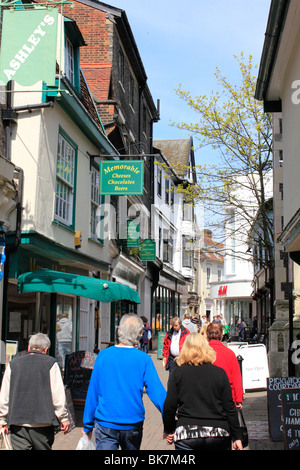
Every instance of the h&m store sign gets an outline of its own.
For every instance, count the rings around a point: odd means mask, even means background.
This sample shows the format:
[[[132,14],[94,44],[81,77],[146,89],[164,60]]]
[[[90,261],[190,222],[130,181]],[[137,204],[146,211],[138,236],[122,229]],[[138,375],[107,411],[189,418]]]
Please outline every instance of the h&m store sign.
[[[218,296],[226,296],[227,294],[227,287],[229,286],[225,285],[224,286],[220,286],[218,290]]]

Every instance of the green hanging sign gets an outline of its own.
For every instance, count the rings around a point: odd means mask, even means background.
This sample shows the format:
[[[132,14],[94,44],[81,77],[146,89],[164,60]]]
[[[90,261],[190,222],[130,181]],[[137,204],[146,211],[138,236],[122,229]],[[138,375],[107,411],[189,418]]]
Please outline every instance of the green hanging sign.
[[[131,160],[127,161],[108,161],[101,161],[100,170],[99,192],[103,195],[139,195],[143,194],[144,174],[144,161],[135,161]]]
[[[125,239],[120,239],[120,245],[128,247],[139,247],[139,224],[136,224],[134,221],[130,220],[128,221],[127,222],[127,238]]]
[[[8,81],[12,80],[23,86],[31,86],[39,81],[43,81],[49,86],[55,86],[56,58],[57,32],[58,16],[58,8],[49,9],[39,8],[32,10],[15,10],[11,9],[3,11],[3,20],[1,44],[0,65],[0,85],[6,85]]]
[[[140,260],[143,261],[155,261],[156,259],[156,244],[153,240],[149,239],[145,239],[140,245]]]

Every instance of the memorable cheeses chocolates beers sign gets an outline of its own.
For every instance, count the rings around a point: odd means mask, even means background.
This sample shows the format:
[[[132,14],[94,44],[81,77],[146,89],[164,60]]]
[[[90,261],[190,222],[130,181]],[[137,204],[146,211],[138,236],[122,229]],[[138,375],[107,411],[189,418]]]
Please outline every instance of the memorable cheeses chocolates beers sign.
[[[32,10],[16,10],[12,9],[4,10],[3,15],[3,22],[1,43],[0,66],[0,85],[5,85],[8,81],[13,80],[20,85],[27,86],[31,86],[40,81],[44,81],[48,86],[55,85],[56,57],[58,10],[54,8],[51,9],[39,8]]]
[[[129,161],[101,161],[99,191],[101,195],[139,195],[143,194],[144,170],[144,161],[131,160]]]

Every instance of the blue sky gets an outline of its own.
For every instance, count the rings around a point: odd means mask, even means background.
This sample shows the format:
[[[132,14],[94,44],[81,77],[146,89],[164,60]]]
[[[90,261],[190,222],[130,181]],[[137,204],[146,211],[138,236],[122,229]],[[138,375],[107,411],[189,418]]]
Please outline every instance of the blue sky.
[[[160,121],[154,125],[154,139],[187,138],[188,134],[170,126],[170,122],[175,121],[195,122],[197,117],[176,95],[175,91],[181,83],[183,89],[190,91],[193,96],[200,95],[216,90],[216,82],[214,74],[217,66],[232,83],[240,84],[240,72],[233,56],[243,52],[247,58],[251,53],[254,58],[253,63],[259,65],[271,0],[190,0],[186,2],[179,0],[150,0],[143,2],[139,0],[110,0],[110,4],[125,11],[144,65],[148,78],[148,83],[154,102],[160,99]],[[196,155],[203,160],[206,150],[197,150]]]

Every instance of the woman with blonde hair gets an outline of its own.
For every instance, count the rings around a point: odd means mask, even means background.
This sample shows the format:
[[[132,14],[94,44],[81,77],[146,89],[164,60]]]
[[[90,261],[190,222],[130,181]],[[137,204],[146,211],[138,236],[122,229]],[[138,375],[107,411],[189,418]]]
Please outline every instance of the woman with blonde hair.
[[[188,451],[207,450],[231,450],[231,439],[233,443],[232,448],[236,450],[242,450],[241,438],[237,411],[232,398],[231,389],[225,370],[213,365],[216,355],[204,336],[194,332],[187,337],[177,360],[178,366],[170,378],[167,395],[163,410],[164,436],[169,444],[175,443],[175,449]]]

